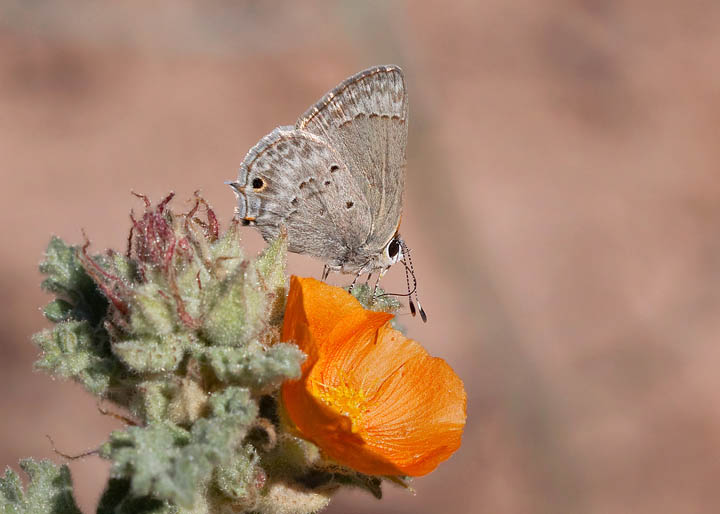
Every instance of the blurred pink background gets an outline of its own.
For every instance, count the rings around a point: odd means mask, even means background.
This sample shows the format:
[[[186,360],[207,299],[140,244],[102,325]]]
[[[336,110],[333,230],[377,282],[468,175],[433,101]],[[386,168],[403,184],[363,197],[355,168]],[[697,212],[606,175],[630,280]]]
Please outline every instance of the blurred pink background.
[[[98,414],[95,399],[73,384],[31,370],[37,352],[28,337],[48,324],[38,310],[50,297],[40,291],[37,265],[51,233],[78,244],[84,227],[98,252],[108,246],[124,249],[130,208],[142,208],[131,189],[158,199],[171,189],[179,193],[173,205],[184,210],[193,191],[200,188],[226,225],[235,199],[223,180],[232,179],[247,150],[277,125],[289,124],[337,82],[369,65],[395,63],[404,67],[410,98],[409,168],[402,231],[411,248],[429,324],[403,315],[410,336],[449,362],[466,382],[469,416],[462,448],[433,474],[415,481],[416,496],[388,485],[384,501],[354,490],[339,493],[327,513],[712,513],[720,510],[720,344],[720,24],[720,3],[710,2],[560,0],[504,2],[288,2],[198,1],[121,2],[0,0],[0,147],[2,182],[0,352],[0,466],[14,466],[24,456],[54,458],[45,433],[67,454],[97,447],[121,422]],[[85,512],[94,512],[109,465],[93,457],[70,463],[79,501]],[[320,277],[322,263],[293,255],[289,272]],[[404,289],[403,269],[397,267],[383,281],[387,289]],[[256,231],[246,228],[248,253],[263,247]]]

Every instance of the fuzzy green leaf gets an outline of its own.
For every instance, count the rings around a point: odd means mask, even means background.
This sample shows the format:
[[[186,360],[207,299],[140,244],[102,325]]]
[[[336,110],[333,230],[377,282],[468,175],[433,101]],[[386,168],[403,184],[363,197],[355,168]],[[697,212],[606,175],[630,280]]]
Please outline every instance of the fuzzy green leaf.
[[[203,348],[197,358],[209,366],[220,381],[263,390],[273,389],[279,386],[284,380],[299,378],[301,365],[305,358],[304,353],[293,344],[285,343],[280,343],[267,347],[257,342],[252,342],[243,348],[221,347]]]
[[[193,262],[185,266],[185,268],[177,272],[176,281],[178,291],[183,307],[189,316],[195,319],[201,318],[203,314],[202,310],[202,290],[213,282],[214,278],[201,264],[197,257]]]
[[[258,408],[250,393],[247,389],[238,387],[229,387],[211,396],[209,403],[211,414],[214,418],[219,418],[226,422],[239,427],[247,427],[255,418],[258,412]]]
[[[106,269],[111,269],[113,275],[117,277],[127,284],[131,284],[136,282],[138,270],[136,261],[122,254],[109,249],[107,255],[100,255],[95,257],[96,261],[103,267]]]
[[[40,265],[40,272],[48,276],[42,283],[42,288],[53,293],[67,301],[73,308],[71,315],[73,319],[89,321],[93,326],[97,326],[104,316],[107,309],[107,300],[100,292],[91,278],[86,272],[77,254],[77,248],[65,244],[60,238],[52,237],[45,254],[45,259]],[[54,314],[52,307],[50,315]]]
[[[144,427],[131,427],[124,431],[113,432],[110,440],[101,447],[100,453],[102,457],[114,461],[110,472],[114,479],[130,479],[132,495],[136,497],[150,496],[162,500],[166,500],[185,508],[191,508],[216,466],[227,463],[234,454],[233,449],[245,432],[243,424],[234,422],[239,414],[236,410],[240,408],[237,401],[230,401],[232,414],[200,419],[194,423],[190,432],[168,422],[160,423]],[[244,413],[243,422],[253,418],[257,411]]]
[[[72,492],[72,483],[69,468],[64,465],[59,467],[47,460],[37,461],[30,459],[20,461],[20,465],[30,478],[30,482],[23,493],[19,476],[11,470],[7,469],[4,477],[0,477],[0,513],[5,514],[81,514],[75,502]]]
[[[255,261],[256,267],[260,276],[264,281],[264,285],[269,289],[274,291],[280,288],[284,291],[286,280],[285,269],[288,245],[286,236],[281,235],[274,240],[272,242]]]
[[[174,371],[182,360],[188,341],[187,336],[173,334],[159,339],[147,337],[141,339],[121,342],[113,344],[113,352],[127,365],[136,372],[161,372]]]
[[[139,393],[134,396],[129,408],[134,414],[147,423],[152,424],[158,423],[167,417],[167,409],[178,386],[173,383],[161,378],[155,378],[138,383],[137,389]]]
[[[168,299],[167,293],[163,293],[160,285],[152,282],[135,287],[130,307],[130,314],[132,333],[136,335],[145,335],[150,334],[160,336],[172,333],[176,327],[176,313],[174,301]]]
[[[270,308],[269,323],[277,325],[281,323],[283,317],[286,297],[286,271],[285,273],[288,245],[286,235],[282,234],[273,241],[255,261],[255,265],[258,271],[258,275],[263,282],[266,289],[274,295],[274,299]]]
[[[223,273],[228,270],[234,270],[238,263],[242,262],[243,258],[242,247],[239,228],[239,224],[233,220],[225,233],[221,235],[219,239],[211,245],[211,258],[217,265],[215,272]]]
[[[43,310],[43,313],[47,319],[55,323],[67,320],[72,317],[74,309],[73,305],[62,299],[56,299],[48,304]]]
[[[112,432],[109,442],[102,446],[100,452],[101,456],[113,460],[111,475],[114,479],[128,478],[131,483],[131,492],[134,497],[145,497],[151,495],[158,499],[171,501],[186,506],[192,506],[201,482],[209,473],[212,466],[207,458],[200,458],[196,463],[187,457],[193,456],[198,448],[191,444],[191,434],[183,429],[169,423],[162,423],[142,428],[133,426],[125,431]]]
[[[60,323],[52,330],[45,330],[34,335],[32,340],[42,351],[41,357],[35,364],[36,368],[44,370],[59,376],[72,379],[82,384],[87,390],[96,395],[100,395],[105,392],[113,376],[119,372],[118,363],[109,351],[105,330],[93,330],[87,321],[68,321]]]
[[[238,265],[235,270],[219,283],[210,284],[204,290],[205,316],[203,320],[202,333],[213,345],[226,346],[241,346],[257,335],[263,325],[268,302],[268,296],[260,286],[257,272],[253,266],[246,262]]]
[[[216,473],[215,482],[219,490],[227,497],[236,502],[252,504],[252,497],[258,488],[256,482],[258,474],[263,472],[258,468],[259,458],[253,446],[247,445],[236,453],[235,457],[228,465],[219,467]]]

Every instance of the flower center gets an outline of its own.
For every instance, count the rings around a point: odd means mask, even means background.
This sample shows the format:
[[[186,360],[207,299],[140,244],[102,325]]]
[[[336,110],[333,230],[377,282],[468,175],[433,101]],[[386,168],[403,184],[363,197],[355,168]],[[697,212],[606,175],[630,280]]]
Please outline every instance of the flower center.
[[[318,397],[327,405],[338,413],[348,417],[351,423],[352,431],[357,434],[361,426],[363,412],[367,399],[363,391],[344,383],[337,386],[329,386],[318,382],[314,382],[319,386]]]

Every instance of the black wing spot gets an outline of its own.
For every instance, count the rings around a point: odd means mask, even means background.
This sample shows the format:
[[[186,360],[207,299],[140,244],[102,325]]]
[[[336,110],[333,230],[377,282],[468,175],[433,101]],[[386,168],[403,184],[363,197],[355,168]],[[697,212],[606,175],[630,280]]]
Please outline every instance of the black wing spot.
[[[257,189],[261,189],[265,184],[263,180],[262,179],[258,177],[258,178],[253,179],[252,183],[252,187],[257,190]]]
[[[291,200],[291,205],[293,206],[297,206],[298,204],[298,198],[296,197]]]
[[[330,172],[333,173],[334,173],[340,169],[341,168],[337,165],[335,164],[330,167]]]
[[[354,206],[354,202],[350,201],[347,201],[346,204],[346,209],[349,209],[353,207]]]
[[[298,185],[299,189],[304,189],[306,186],[308,184],[304,181],[303,181]]]
[[[326,180],[325,182],[324,180],[324,185],[327,186],[331,184],[331,181],[330,180]]]
[[[398,253],[400,249],[400,243],[397,239],[393,239],[390,243],[388,247],[388,255],[390,258],[394,258]]]
[[[242,225],[244,226],[248,226],[250,223],[250,221],[246,219],[242,219],[241,222]]]

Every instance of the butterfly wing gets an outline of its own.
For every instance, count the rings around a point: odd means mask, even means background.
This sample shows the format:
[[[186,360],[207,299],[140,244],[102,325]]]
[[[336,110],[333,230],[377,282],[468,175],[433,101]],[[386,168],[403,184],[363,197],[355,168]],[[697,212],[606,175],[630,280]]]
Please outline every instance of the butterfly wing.
[[[406,163],[408,104],[402,70],[395,66],[377,66],[359,73],[347,79],[326,95],[297,121],[296,128],[316,134],[328,142],[347,165],[351,174],[367,201],[372,219],[371,227],[363,250],[370,259],[382,251],[396,232],[401,218]]]
[[[353,258],[353,254],[367,239],[371,226],[370,210],[362,191],[352,177],[341,156],[322,137],[291,127],[279,127],[259,141],[249,152],[240,167],[238,182],[231,184],[238,194],[239,201],[236,216],[245,223],[256,225],[267,242],[279,234],[281,225],[287,229],[289,251],[316,256],[336,268]]]

